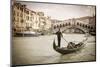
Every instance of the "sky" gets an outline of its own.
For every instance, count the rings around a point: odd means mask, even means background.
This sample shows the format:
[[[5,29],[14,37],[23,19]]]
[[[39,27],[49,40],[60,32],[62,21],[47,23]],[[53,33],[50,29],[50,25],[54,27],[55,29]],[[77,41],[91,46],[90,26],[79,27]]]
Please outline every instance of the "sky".
[[[89,6],[83,5],[75,5],[61,4],[47,3],[43,3],[29,2],[20,2],[21,4],[25,4],[27,8],[37,12],[45,12],[43,13],[47,16],[50,16],[52,18],[50,19],[64,20],[72,18],[77,18],[87,16],[93,16],[94,13],[95,15],[95,8],[96,7],[92,6],[87,5]]]

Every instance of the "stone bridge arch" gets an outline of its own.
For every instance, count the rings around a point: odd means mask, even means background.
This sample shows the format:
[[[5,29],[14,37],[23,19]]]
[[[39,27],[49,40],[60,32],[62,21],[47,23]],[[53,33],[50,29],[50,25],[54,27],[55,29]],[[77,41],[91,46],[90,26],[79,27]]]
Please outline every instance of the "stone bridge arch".
[[[67,30],[71,30],[76,33],[84,33],[84,34],[89,32],[90,31],[86,28],[85,28],[78,26],[73,26],[75,27],[71,26],[67,26],[62,28],[61,29],[61,30],[64,34]]]
[[[95,27],[92,26],[88,24],[84,24],[86,23],[82,21],[77,21],[72,23],[70,22],[62,23],[55,25],[54,24],[53,31],[55,31],[56,32],[58,28],[61,28],[62,33],[63,32],[69,29],[74,29],[75,31],[75,29],[80,31],[84,33],[90,33],[91,30],[95,30]]]
[[[78,26],[73,26],[75,27],[71,26],[63,26],[65,27],[60,26],[56,26],[54,30],[56,32],[58,29],[59,27],[61,31],[64,32],[68,30],[74,30],[79,31],[83,33],[88,33],[90,31],[86,28]]]

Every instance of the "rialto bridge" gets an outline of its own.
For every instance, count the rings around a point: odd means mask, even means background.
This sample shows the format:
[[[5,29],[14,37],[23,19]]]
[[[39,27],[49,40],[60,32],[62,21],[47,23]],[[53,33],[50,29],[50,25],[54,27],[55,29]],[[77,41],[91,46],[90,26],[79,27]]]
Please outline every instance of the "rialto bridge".
[[[52,28],[53,32],[56,32],[60,27],[60,30],[64,33],[86,33],[95,32],[96,28],[95,30],[95,25],[92,25],[86,22],[78,20],[73,19],[71,20],[61,22],[55,23]]]

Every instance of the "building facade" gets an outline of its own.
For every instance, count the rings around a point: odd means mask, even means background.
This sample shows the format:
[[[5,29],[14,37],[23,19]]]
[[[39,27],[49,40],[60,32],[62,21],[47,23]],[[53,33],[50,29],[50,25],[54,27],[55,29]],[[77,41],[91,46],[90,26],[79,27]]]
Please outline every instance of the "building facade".
[[[32,32],[37,31],[47,30],[51,28],[51,22],[50,17],[46,16],[45,17],[43,12],[36,12],[27,8],[26,9],[26,5],[23,5],[19,3],[14,3],[12,6],[12,24],[13,32],[19,32],[30,31],[34,31]]]

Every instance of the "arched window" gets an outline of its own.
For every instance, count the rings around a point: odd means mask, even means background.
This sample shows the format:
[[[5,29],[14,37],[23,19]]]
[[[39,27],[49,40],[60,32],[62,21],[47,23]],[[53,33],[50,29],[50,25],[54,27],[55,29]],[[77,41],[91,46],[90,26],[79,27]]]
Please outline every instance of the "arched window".
[[[67,24],[70,25],[71,25],[71,23]]]
[[[56,28],[54,25],[54,30]]]
[[[66,23],[65,25],[67,26],[69,24]]]
[[[92,25],[91,28],[92,29],[93,29]]]
[[[84,26],[87,28],[88,28],[88,25]]]
[[[78,25],[79,25],[78,21],[77,24]]]
[[[84,23],[82,26],[84,27]]]
[[[80,25],[81,26],[82,26],[81,22]]]
[[[84,23],[84,28],[86,26]]]
[[[63,23],[63,28],[65,26]]]
[[[90,26],[88,26],[88,29],[90,29]]]
[[[61,27],[62,27],[61,23],[60,26]]]
[[[57,29],[59,27],[57,24]]]

